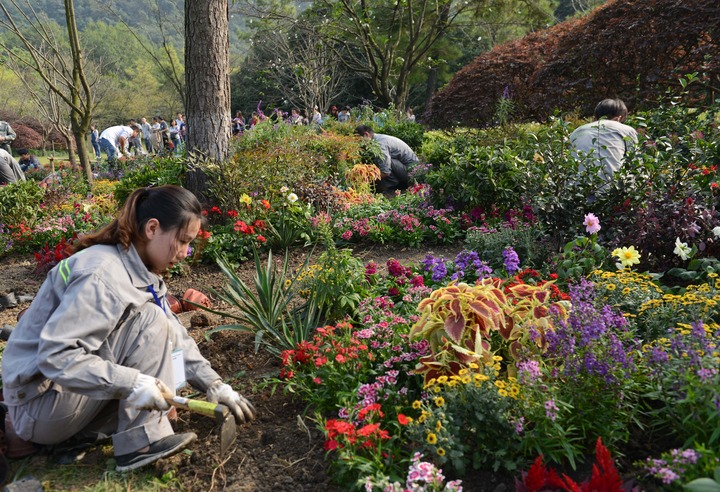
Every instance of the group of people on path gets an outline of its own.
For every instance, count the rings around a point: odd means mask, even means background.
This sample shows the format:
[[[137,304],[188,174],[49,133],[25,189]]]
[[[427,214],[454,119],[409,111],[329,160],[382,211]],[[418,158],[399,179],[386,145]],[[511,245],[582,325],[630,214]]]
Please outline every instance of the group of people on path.
[[[101,151],[106,153],[108,160],[114,160],[122,156],[128,157],[151,154],[160,155],[179,154],[186,140],[187,134],[187,126],[182,113],[178,112],[177,117],[169,123],[161,116],[153,116],[150,123],[144,116],[138,121],[132,118],[127,125],[110,126],[100,133],[95,125],[91,126],[90,140],[97,159],[101,159]]]

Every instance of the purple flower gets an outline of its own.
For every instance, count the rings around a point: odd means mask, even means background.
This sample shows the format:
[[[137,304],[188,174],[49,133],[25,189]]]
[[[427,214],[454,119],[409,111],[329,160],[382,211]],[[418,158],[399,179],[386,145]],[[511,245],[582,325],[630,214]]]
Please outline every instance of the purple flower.
[[[546,415],[550,420],[555,421],[557,417],[557,413],[558,409],[554,400],[555,399],[551,399],[546,401],[544,405],[546,411]]]
[[[519,381],[525,384],[531,383],[540,378],[541,374],[540,366],[537,360],[528,360],[517,363],[518,373],[518,377]]]
[[[520,262],[519,258],[517,254],[511,246],[509,246],[504,249],[502,253],[505,269],[509,275],[513,275],[519,271],[519,266]]]

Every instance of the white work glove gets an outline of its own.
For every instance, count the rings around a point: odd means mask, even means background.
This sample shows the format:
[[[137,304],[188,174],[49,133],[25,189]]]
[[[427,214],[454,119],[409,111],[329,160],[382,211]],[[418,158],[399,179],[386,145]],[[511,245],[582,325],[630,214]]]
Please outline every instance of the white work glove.
[[[207,400],[214,403],[220,403],[226,405],[234,415],[237,423],[243,423],[248,422],[254,419],[256,411],[252,404],[244,397],[232,389],[230,385],[224,383],[220,380],[216,380],[207,390]]]
[[[172,395],[173,393],[166,384],[156,378],[140,373],[134,381],[131,394],[127,397],[127,401],[130,406],[143,410],[165,410],[169,409],[169,405],[163,396],[163,393]]]

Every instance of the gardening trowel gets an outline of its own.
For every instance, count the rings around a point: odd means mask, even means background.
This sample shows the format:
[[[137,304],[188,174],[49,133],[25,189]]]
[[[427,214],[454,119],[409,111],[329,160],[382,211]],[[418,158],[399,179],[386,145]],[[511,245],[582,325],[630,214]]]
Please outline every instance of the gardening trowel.
[[[222,404],[199,400],[192,399],[168,394],[163,394],[166,401],[171,405],[178,408],[185,409],[207,416],[215,418],[216,424],[220,425],[220,450],[221,456],[224,456],[229,448],[235,441],[237,432],[235,419],[228,407]]]

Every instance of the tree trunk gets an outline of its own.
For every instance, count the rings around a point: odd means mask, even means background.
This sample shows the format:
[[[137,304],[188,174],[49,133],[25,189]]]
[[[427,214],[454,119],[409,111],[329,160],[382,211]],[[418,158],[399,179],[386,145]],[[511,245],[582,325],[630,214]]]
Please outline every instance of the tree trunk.
[[[214,161],[223,161],[227,158],[231,127],[230,106],[230,70],[228,0],[185,0],[185,58],[186,92],[185,106],[187,113],[187,152],[204,156]],[[206,177],[200,169],[190,167],[186,175],[186,185],[202,200],[205,196],[206,188]]]
[[[431,66],[428,72],[428,77],[426,82],[425,101],[425,108],[429,108],[430,101],[435,93],[437,88],[438,74],[438,68],[435,66]]]
[[[94,109],[94,104],[90,87],[84,73],[83,53],[80,44],[75,15],[73,0],[65,0],[66,21],[73,62],[71,96],[72,103],[70,116],[72,132],[75,140],[80,163],[85,172],[85,176],[89,185],[93,183],[93,177],[86,136],[88,132]],[[69,154],[72,164],[75,164],[71,142],[69,145]]]

